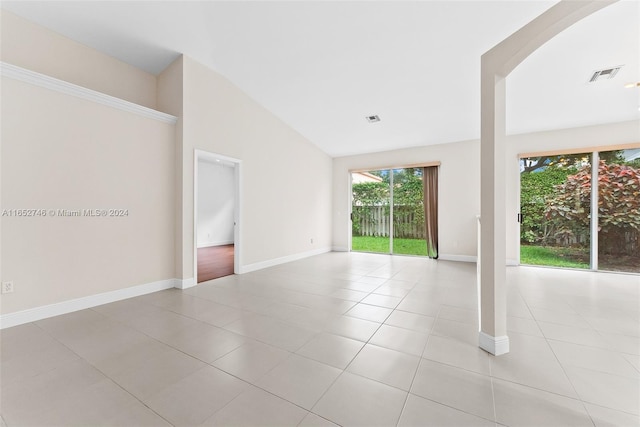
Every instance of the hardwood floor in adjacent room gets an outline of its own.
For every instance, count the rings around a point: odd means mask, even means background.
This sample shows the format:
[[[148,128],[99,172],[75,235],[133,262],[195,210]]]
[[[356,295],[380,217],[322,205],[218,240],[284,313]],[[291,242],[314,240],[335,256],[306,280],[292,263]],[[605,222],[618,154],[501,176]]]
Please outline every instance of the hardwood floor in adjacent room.
[[[234,244],[227,245],[198,248],[197,252],[198,276],[198,283],[234,274]]]

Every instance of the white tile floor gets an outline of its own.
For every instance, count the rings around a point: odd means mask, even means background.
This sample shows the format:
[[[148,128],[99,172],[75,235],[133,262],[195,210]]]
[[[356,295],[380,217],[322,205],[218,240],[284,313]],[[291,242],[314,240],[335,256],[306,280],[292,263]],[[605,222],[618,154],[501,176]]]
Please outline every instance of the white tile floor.
[[[640,422],[640,276],[523,267],[509,268],[508,319],[511,353],[496,358],[477,348],[477,309],[475,265],[415,258],[351,253],[331,253],[241,276],[233,276],[202,284],[185,291],[168,290],[1,331],[1,404],[2,426],[87,425],[220,425],[319,426],[324,425],[509,426],[639,426]]]

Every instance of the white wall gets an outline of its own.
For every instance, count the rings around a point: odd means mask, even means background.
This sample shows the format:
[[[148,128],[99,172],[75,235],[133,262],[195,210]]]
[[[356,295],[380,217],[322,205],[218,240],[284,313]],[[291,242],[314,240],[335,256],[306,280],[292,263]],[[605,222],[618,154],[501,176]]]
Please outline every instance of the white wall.
[[[197,248],[229,244],[234,243],[235,187],[235,173],[234,166],[223,163],[214,163],[210,161],[199,159],[198,164],[198,183]]]
[[[4,315],[148,283],[174,283],[173,277],[189,282],[194,276],[194,149],[200,149],[242,159],[242,187],[244,211],[241,260],[244,271],[330,249],[331,243],[331,158],[215,72],[187,58],[178,58],[158,78],[10,14],[2,11],[2,61],[150,107],[158,105],[158,109],[179,116],[175,126],[3,77],[2,84],[1,208],[12,209],[70,209],[127,208],[130,216],[118,218],[1,218],[0,260],[2,281],[14,280],[16,292],[1,296],[0,310]]]
[[[331,220],[332,162],[331,158],[219,74],[187,57],[183,57],[172,65],[171,73],[177,76],[176,67],[182,71],[182,80],[170,78],[163,73],[158,77],[159,93],[174,93],[161,108],[167,111],[181,111],[182,133],[178,135],[177,171],[180,177],[177,192],[179,202],[177,241],[178,260],[177,277],[187,282],[194,277],[194,235],[193,230],[194,150],[198,149],[241,160],[241,198],[240,247],[241,271],[247,271],[277,262],[328,250],[331,246]],[[179,83],[183,86],[181,96],[175,88]],[[175,90],[163,87],[172,84]]]
[[[173,184],[173,189],[175,196],[175,204],[174,208],[175,222],[174,231],[175,253],[174,266],[176,273],[176,277],[182,277],[183,260],[182,241],[184,196],[182,183],[183,165],[182,155],[183,147],[183,69],[183,57],[181,56],[166,68],[161,74],[157,76],[157,104],[158,110],[174,115],[178,118],[174,132],[174,166],[175,170]]]
[[[5,10],[1,10],[1,51],[2,61],[119,98],[151,108],[156,108],[156,80],[155,76],[88,47],[20,17]]]
[[[138,285],[172,283],[175,276],[175,126],[3,76],[1,101],[0,204],[2,209],[127,209],[128,216],[103,218],[89,217],[1,217],[1,281],[14,281],[15,293],[1,295],[0,312],[4,315],[113,291],[117,293]],[[1,11],[1,61],[153,108],[156,102],[156,77],[7,12]]]
[[[15,281],[15,293],[2,295],[0,311],[5,314],[97,294],[174,278],[174,157],[174,126],[147,118],[8,78],[2,78],[1,209],[126,209],[128,213],[122,217],[54,217],[48,212],[46,217],[2,217],[2,281]]]
[[[441,257],[469,259],[477,254],[476,217],[480,212],[480,187],[479,140],[421,147],[339,158],[334,158],[333,183],[333,245],[335,250],[349,250],[350,223],[349,219],[350,203],[349,170],[376,169],[435,161],[441,161],[439,180],[439,241]],[[604,146],[613,146],[621,144],[640,143],[640,121],[632,121],[620,123],[509,136],[508,147],[505,157],[508,172],[507,177],[507,259],[513,261],[518,260],[519,230],[517,215],[519,208],[519,153]]]

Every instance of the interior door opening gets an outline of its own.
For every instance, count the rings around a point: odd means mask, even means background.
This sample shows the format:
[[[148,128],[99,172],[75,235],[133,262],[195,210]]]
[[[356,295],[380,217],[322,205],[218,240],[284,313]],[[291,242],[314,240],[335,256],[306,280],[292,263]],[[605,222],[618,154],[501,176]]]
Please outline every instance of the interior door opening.
[[[197,151],[196,155],[194,208],[195,246],[195,266],[196,282],[199,283],[234,274],[238,269],[239,240],[238,235],[239,211],[239,162],[226,157],[204,152]]]

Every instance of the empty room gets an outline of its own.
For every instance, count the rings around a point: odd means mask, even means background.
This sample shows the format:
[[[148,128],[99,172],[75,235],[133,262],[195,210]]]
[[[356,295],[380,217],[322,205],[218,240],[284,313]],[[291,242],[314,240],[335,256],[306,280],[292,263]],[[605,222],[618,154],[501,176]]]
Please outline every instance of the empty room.
[[[0,213],[0,426],[640,426],[640,4],[637,0],[529,1],[1,1]]]

